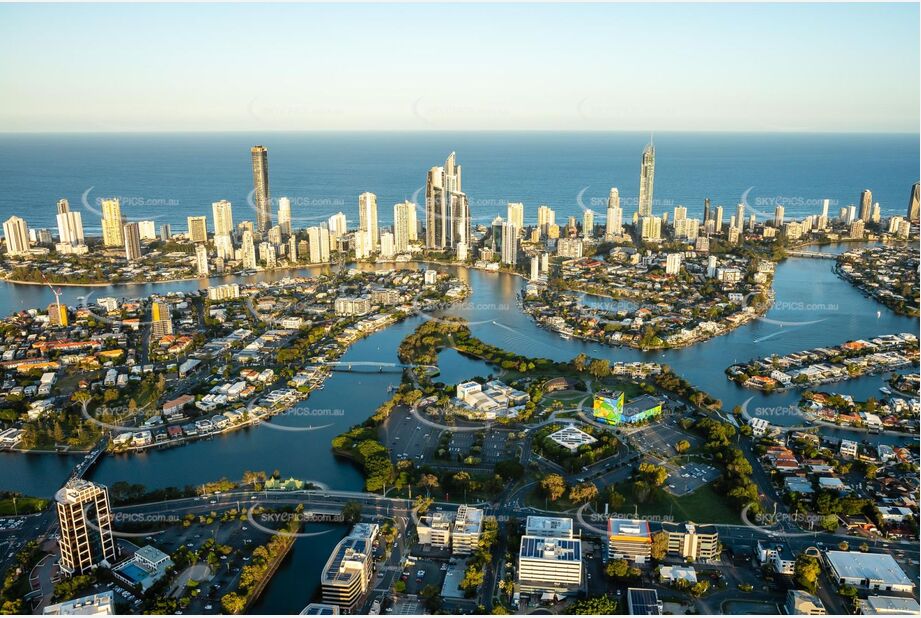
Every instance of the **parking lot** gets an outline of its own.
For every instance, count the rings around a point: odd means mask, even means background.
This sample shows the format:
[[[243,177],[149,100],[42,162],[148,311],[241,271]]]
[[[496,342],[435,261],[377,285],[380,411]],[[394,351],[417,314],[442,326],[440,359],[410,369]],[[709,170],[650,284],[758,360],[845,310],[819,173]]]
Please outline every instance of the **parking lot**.
[[[405,567],[401,578],[406,584],[406,593],[410,595],[419,595],[426,586],[435,586],[440,593],[444,576],[447,566],[446,562],[424,559],[418,559],[414,565]]]
[[[411,459],[418,465],[423,461],[429,461],[433,459],[435,446],[437,446],[440,433],[438,429],[419,423],[413,416],[403,410],[399,410],[390,415],[386,420],[382,429],[384,441],[395,459]]]
[[[676,426],[674,419],[669,419],[633,429],[625,429],[624,434],[636,450],[646,454],[653,455],[663,459],[668,459],[678,454],[675,445],[682,440],[686,440],[693,448],[700,443],[701,439],[691,434],[686,433]]]
[[[696,462],[692,462],[679,466],[668,463],[664,466],[670,471],[666,483],[667,491],[677,496],[681,496],[693,492],[704,485],[717,479],[720,475],[719,469],[707,464]]]

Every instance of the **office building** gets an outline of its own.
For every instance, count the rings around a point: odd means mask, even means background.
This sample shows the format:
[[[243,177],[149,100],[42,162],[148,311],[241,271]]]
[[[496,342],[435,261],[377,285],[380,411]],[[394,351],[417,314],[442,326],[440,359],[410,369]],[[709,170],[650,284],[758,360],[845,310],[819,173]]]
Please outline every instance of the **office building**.
[[[357,613],[369,590],[372,575],[373,559],[373,540],[360,533],[355,535],[351,534],[338,543],[324,567],[321,577],[321,593],[323,603],[336,606],[343,612]]]
[[[429,545],[436,549],[449,549],[451,546],[451,532],[454,522],[453,514],[450,514],[443,511],[435,511],[434,513],[422,517],[416,528],[419,544],[424,545]]]
[[[207,242],[207,224],[205,216],[189,216],[187,219],[187,227],[189,240],[196,243],[203,243]]]
[[[102,216],[101,223],[104,247],[120,247],[124,245],[123,231],[124,223],[120,208],[120,201],[116,198],[110,198],[101,200]]]
[[[272,225],[272,218],[269,185],[269,177],[267,155],[267,150],[264,146],[258,145],[251,149],[254,186],[252,205],[256,212],[256,230],[264,234]]]
[[[27,255],[30,250],[29,233],[27,225],[24,219],[16,216],[12,216],[3,223],[4,236],[8,255]]]
[[[638,207],[638,213],[639,217],[647,217],[652,215],[653,196],[654,188],[655,160],[655,149],[653,143],[650,141],[643,151],[641,166],[640,185]]]
[[[648,522],[643,520],[617,519],[613,518],[608,521],[608,554],[610,559],[621,558],[631,562],[644,563],[651,557],[652,539]]]
[[[545,537],[526,534],[521,539],[518,567],[518,582],[521,593],[548,595],[547,594],[559,595],[576,592],[582,587],[582,539],[550,536]]]
[[[477,547],[483,528],[484,510],[466,505],[460,505],[454,520],[452,531],[452,552],[457,555],[467,555],[472,553]]]
[[[141,247],[139,225],[135,222],[131,222],[124,225],[123,230],[123,235],[125,247],[125,253],[127,261],[131,262],[140,259],[142,252]]]
[[[416,219],[416,205],[408,200],[394,205],[394,249],[396,253],[405,253],[409,250],[409,246],[411,242],[416,240],[417,235],[416,230],[417,226]]]
[[[574,532],[573,519],[566,517],[528,516],[526,520],[525,533],[527,535],[548,538],[560,538],[569,539],[574,538]]]
[[[316,226],[307,228],[307,232],[309,252],[309,261],[312,263],[327,263],[330,259],[330,237],[329,230],[324,227]]]
[[[524,229],[524,207],[523,203],[515,203],[509,202],[507,206],[507,220],[511,223],[516,226],[519,231]]]
[[[452,152],[442,167],[433,167],[427,174],[425,211],[426,221],[426,248],[440,250],[453,250],[458,243],[470,243],[470,217],[468,200],[462,189],[462,168],[456,161],[456,154]]]
[[[59,547],[60,551],[60,568],[69,575],[81,575],[101,564],[112,564],[117,557],[117,549],[112,535],[110,503],[106,487],[80,479],[72,479],[54,495],[60,531]]]
[[[662,522],[662,529],[668,536],[667,555],[683,558],[688,561],[707,561],[718,560],[720,553],[720,545],[717,529],[711,525],[699,525],[692,522],[683,523],[669,522]]]

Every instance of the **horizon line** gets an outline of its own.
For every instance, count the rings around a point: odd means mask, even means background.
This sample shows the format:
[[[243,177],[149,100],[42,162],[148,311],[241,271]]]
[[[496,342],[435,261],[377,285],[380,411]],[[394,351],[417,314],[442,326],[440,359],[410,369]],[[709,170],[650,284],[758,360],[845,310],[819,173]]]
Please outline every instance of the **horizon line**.
[[[648,135],[649,131],[642,129],[260,129],[207,129],[195,130],[173,129],[151,130],[88,130],[69,129],[65,130],[22,130],[0,131],[0,136],[15,135],[119,135],[194,134],[223,134],[286,133],[325,133],[329,134],[354,133],[376,134],[387,133],[437,134],[442,133],[572,133],[595,134],[639,134]],[[760,130],[756,129],[738,130],[708,129],[672,129],[670,130],[657,130],[656,134],[683,134],[792,135],[888,135],[921,136],[921,131],[828,130]]]

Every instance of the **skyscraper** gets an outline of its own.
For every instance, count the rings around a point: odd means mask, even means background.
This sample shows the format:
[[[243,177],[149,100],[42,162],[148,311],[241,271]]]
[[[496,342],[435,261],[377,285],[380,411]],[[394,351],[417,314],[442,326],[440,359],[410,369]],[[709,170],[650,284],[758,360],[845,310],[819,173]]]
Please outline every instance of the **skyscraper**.
[[[537,222],[542,234],[543,235],[547,235],[551,226],[555,225],[555,211],[547,205],[539,205],[537,211]]]
[[[307,228],[309,259],[310,263],[325,263],[330,261],[330,238],[329,230],[325,227],[316,226]]]
[[[605,234],[608,239],[622,234],[622,211],[620,206],[620,202],[618,189],[615,187],[610,189],[607,205]]]
[[[4,237],[6,241],[7,251],[8,255],[21,255],[28,254],[30,249],[28,228],[24,219],[16,216],[11,216],[3,225]]]
[[[204,244],[198,244],[195,251],[196,259],[197,272],[200,277],[207,277],[209,274],[209,267],[207,246]]]
[[[242,234],[241,247],[241,260],[244,269],[255,269],[257,265],[256,255],[253,232],[249,229],[245,229]]]
[[[708,196],[704,201],[704,225],[710,220],[711,206],[711,201]]]
[[[135,222],[131,222],[124,225],[123,230],[123,235],[125,246],[125,252],[126,258],[129,262],[139,260],[142,254],[141,249],[139,225]]]
[[[338,212],[328,218],[328,231],[331,238],[331,243],[334,243],[336,238],[343,236],[347,233],[347,222],[345,214],[341,212]]]
[[[426,182],[426,201],[425,205],[426,223],[426,247],[430,249],[443,250],[453,250],[458,242],[469,243],[470,231],[470,217],[468,200],[462,189],[462,180],[461,165],[456,163],[456,154],[452,151],[443,167],[434,167],[429,170]]]
[[[868,189],[864,189],[861,193],[859,202],[860,206],[860,213],[859,217],[861,221],[866,222],[870,220],[872,209],[872,192]]]
[[[736,227],[740,230],[744,229],[745,217],[745,203],[738,203],[735,217]]]
[[[112,534],[111,515],[107,488],[81,479],[72,479],[55,494],[55,499],[60,532],[59,546],[60,552],[60,566],[63,571],[71,575],[82,575],[103,561],[114,563],[117,556],[117,551]]]
[[[638,213],[640,217],[648,216],[652,214],[654,184],[655,162],[655,149],[651,140],[643,152],[641,166],[640,186],[638,206]]]
[[[191,216],[187,218],[187,226],[189,239],[193,242],[199,243],[203,243],[207,242],[207,222],[205,216]]]
[[[215,237],[222,235],[232,235],[234,227],[233,225],[232,206],[228,200],[221,200],[212,204],[213,217],[214,221],[214,231]]]
[[[515,265],[517,262],[518,246],[518,227],[506,221],[502,226],[502,263],[509,265]]]
[[[718,205],[715,210],[715,214],[713,219],[714,223],[714,233],[720,233],[722,229],[723,215],[723,207],[720,205]]]
[[[292,232],[291,217],[291,208],[290,199],[286,197],[281,197],[278,201],[278,226],[282,235],[285,237],[289,236]]]
[[[592,238],[594,229],[594,212],[590,210],[585,210],[583,214],[583,236],[586,240]]]
[[[394,247],[396,253],[403,253],[407,252],[411,241],[415,240],[416,220],[416,205],[408,200],[394,205]]]
[[[106,247],[119,247],[124,245],[123,231],[124,223],[120,208],[120,203],[118,198],[113,198],[109,199],[103,199],[101,203],[102,209],[102,218],[101,223],[103,238],[103,242]]]
[[[507,220],[512,224],[516,226],[519,231],[523,229],[524,225],[524,207],[523,203],[515,203],[509,202],[507,206]]]
[[[67,199],[61,198],[57,203],[57,214],[62,214],[70,212],[69,203]]]
[[[907,217],[910,222],[918,222],[921,214],[921,208],[919,208],[919,183],[916,182],[912,187],[907,210]]]
[[[367,233],[369,242],[369,248],[373,251],[379,250],[380,241],[379,236],[376,194],[369,192],[364,192],[359,197],[359,230]]]
[[[259,232],[266,232],[272,225],[272,218],[269,187],[269,181],[267,155],[267,150],[264,146],[258,145],[251,148],[253,177],[254,182],[253,205],[256,211],[256,227]]]
[[[780,205],[775,206],[774,221],[774,228],[780,228],[783,226],[784,218],[784,206]]]

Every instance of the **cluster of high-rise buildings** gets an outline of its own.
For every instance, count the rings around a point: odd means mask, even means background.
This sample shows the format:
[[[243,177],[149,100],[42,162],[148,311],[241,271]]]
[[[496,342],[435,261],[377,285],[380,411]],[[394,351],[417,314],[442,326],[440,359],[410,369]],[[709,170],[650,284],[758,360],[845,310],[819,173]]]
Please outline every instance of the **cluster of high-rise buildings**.
[[[188,216],[186,238],[197,245],[194,256],[198,273],[203,276],[222,271],[227,263],[236,262],[245,270],[276,266],[280,261],[326,263],[333,252],[353,252],[356,259],[378,258],[388,260],[422,249],[449,254],[460,262],[472,257],[473,241],[469,200],[462,187],[462,167],[453,151],[442,166],[432,167],[426,175],[423,221],[417,221],[416,204],[406,201],[393,205],[393,225],[388,229],[380,227],[377,195],[365,191],[358,196],[358,227],[350,233],[345,214],[340,211],[319,224],[297,231],[293,225],[291,199],[279,197],[276,222],[269,186],[268,150],[259,144],[251,149],[253,182],[252,203],[256,220],[234,223],[231,203],[225,199],[212,203],[213,241],[210,245],[206,216]],[[704,201],[703,219],[688,217],[687,208],[678,204],[671,213],[654,214],[655,148],[651,140],[643,150],[640,171],[639,195],[632,221],[637,241],[660,242],[668,225],[675,239],[698,244],[698,248],[706,251],[710,236],[725,233],[729,242],[738,242],[747,231],[755,231],[756,216],[741,202],[726,222],[723,206]],[[578,259],[583,253],[583,242],[595,238],[595,212],[584,207],[580,231],[574,216],[563,225],[557,224],[555,211],[548,205],[538,205],[536,226],[525,229],[525,204],[509,201],[505,220],[499,215],[492,221],[490,239],[480,249],[480,258],[514,267],[520,262],[521,242],[551,241],[559,256]],[[169,223],[160,226],[158,235],[153,220],[129,221],[123,216],[119,198],[100,199],[102,245],[108,249],[123,248],[128,263],[142,258],[144,240],[169,240],[173,235]],[[786,221],[784,204],[776,204],[772,218],[764,223],[764,237],[780,236],[794,240],[813,230],[828,229],[830,200],[824,200],[821,214],[798,221]],[[71,210],[66,198],[57,203],[58,253],[69,254],[88,252],[81,213]],[[862,191],[857,204],[841,208],[836,221],[846,224],[849,237],[862,238],[866,224],[881,222],[880,207],[869,190]],[[24,219],[13,215],[3,225],[8,254],[16,256],[30,255],[33,244],[53,244],[50,230],[30,231]],[[612,187],[608,195],[603,234],[605,240],[617,240],[624,235],[624,214],[618,187]],[[890,217],[887,232],[906,238],[919,219],[919,184],[913,184],[905,217]]]

